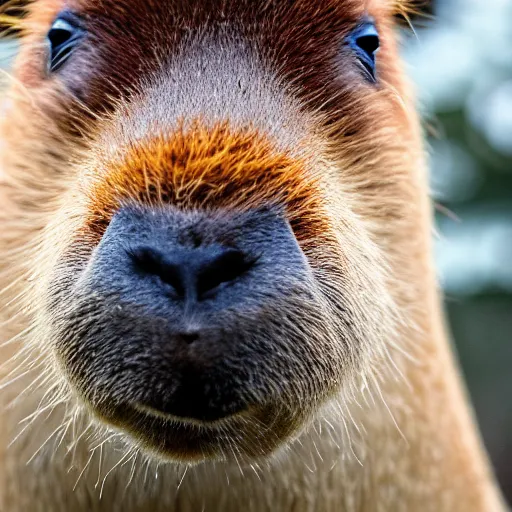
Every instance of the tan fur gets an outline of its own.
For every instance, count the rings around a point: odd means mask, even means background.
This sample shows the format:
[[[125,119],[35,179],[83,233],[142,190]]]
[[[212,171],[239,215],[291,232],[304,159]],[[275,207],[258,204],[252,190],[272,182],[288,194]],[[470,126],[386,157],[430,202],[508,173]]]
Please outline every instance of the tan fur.
[[[206,106],[186,105],[181,112],[179,92],[173,100],[169,75],[159,69],[133,79],[140,85],[135,96],[116,97],[123,84],[111,73],[112,90],[94,89],[79,107],[63,81],[43,77],[41,38],[63,1],[40,0],[34,5],[9,95],[3,102],[0,180],[0,280],[2,360],[1,400],[6,409],[0,420],[0,510],[9,512],[134,511],[371,512],[375,511],[498,512],[505,509],[490,470],[446,336],[431,254],[431,211],[419,124],[397,54],[389,1],[296,2],[297,48],[302,44],[328,60],[327,40],[309,39],[308,23],[327,23],[330,17],[341,17],[340,30],[366,10],[378,20],[383,44],[379,56],[382,87],[377,90],[355,86],[356,74],[347,69],[333,106],[329,80],[303,64],[304,52],[287,48],[289,58],[281,69],[264,67],[241,43],[232,50],[214,40],[194,56],[211,85],[203,85],[212,99]],[[234,448],[226,459],[190,464],[186,461],[170,463],[111,425],[96,419],[68,384],[52,348],[51,318],[44,307],[59,258],[87,261],[117,206],[128,199],[151,204],[172,203],[213,209],[219,205],[246,208],[271,199],[283,205],[318,282],[343,284],[346,296],[337,288],[329,291],[335,299],[346,300],[356,326],[322,325],[310,333],[313,340],[324,331],[342,329],[352,344],[343,350],[347,368],[335,393],[321,400],[304,395],[304,411],[297,411],[297,421],[275,426],[277,444],[243,423],[237,426],[273,448],[272,456],[248,458]],[[244,108],[237,110],[233,84],[214,81],[216,59],[231,62],[228,74],[248,82]],[[147,14],[142,1],[125,0],[134,11],[110,13],[120,17],[138,12],[141,35]],[[80,0],[70,4],[97,14],[103,2]],[[226,118],[219,118],[215,100],[223,105],[231,93],[235,98]],[[194,64],[184,58],[175,67],[176,76],[185,77]],[[114,96],[114,108],[107,115],[98,107],[109,94]],[[330,358],[331,344],[326,341],[318,357]],[[182,87],[195,98],[197,85],[192,81]],[[147,126],[163,128],[156,138]],[[92,81],[87,68],[79,78]],[[93,49],[81,59],[98,57]]]

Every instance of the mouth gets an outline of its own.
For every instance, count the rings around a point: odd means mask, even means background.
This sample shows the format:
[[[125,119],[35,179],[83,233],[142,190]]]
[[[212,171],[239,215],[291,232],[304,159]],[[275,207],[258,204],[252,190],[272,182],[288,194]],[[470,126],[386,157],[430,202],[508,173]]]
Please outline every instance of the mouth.
[[[251,414],[251,408],[249,407],[240,411],[225,416],[221,418],[208,420],[191,417],[185,417],[162,411],[156,408],[140,403],[136,403],[130,406],[134,409],[133,410],[141,414],[145,414],[149,419],[153,419],[157,418],[170,423],[188,425],[193,425],[204,428],[213,428],[225,426],[237,418],[249,418]]]
[[[165,406],[159,407],[153,406],[146,403],[138,402],[129,405],[133,410],[146,415],[151,418],[158,418],[170,422],[201,426],[219,426],[228,422],[234,418],[250,415],[251,407],[245,405],[240,402],[239,404],[229,403],[213,410],[208,409],[202,403],[198,408],[184,404],[173,403],[170,410],[166,410]],[[194,397],[190,396],[187,400],[191,403],[195,402]]]
[[[179,417],[139,403],[120,405],[107,409],[95,408],[95,415],[101,422],[122,432],[133,443],[145,452],[161,460],[174,461],[194,464],[209,461],[226,461],[232,458],[249,461],[269,456],[282,442],[284,437],[289,437],[293,429],[290,417],[283,415],[282,407],[277,410],[273,405],[249,408],[214,421],[203,421],[192,418]]]
[[[175,415],[161,411],[153,407],[138,403],[131,405],[134,410],[140,413],[145,414],[150,417],[160,418],[164,420],[180,422],[187,423],[203,423],[191,418],[181,418]]]

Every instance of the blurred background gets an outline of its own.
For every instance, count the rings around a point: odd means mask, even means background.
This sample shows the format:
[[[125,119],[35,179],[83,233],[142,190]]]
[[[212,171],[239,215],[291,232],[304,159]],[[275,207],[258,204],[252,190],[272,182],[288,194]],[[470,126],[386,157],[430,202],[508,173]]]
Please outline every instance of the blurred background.
[[[434,0],[431,4],[432,18],[414,19],[415,33],[406,30],[403,37],[403,52],[410,74],[417,86],[418,102],[425,124],[431,158],[431,191],[437,206],[436,256],[440,280],[446,295],[445,304],[450,327],[484,438],[506,497],[512,504],[512,0]],[[4,74],[16,50],[16,41],[2,41],[0,45],[0,73]]]
[[[431,175],[431,193],[437,204],[436,221],[436,255],[439,277],[445,293],[445,305],[450,327],[484,438],[506,498],[512,504],[512,0],[433,0],[432,5],[433,18],[414,20],[416,34],[406,32],[403,42],[403,53],[418,93],[418,102],[428,135]]]

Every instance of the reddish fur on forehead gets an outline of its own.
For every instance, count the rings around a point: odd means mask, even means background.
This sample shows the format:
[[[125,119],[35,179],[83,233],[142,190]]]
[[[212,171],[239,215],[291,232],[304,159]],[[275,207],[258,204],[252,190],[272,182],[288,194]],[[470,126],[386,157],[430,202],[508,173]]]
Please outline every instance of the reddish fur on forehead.
[[[61,104],[78,94],[86,110],[77,112],[78,106],[57,115],[57,119],[71,123],[91,113],[102,113],[111,107],[109,99],[124,97],[130,92],[141,88],[148,79],[162,73],[162,63],[178,55],[191,34],[199,35],[207,29],[229,39],[234,34],[257,54],[262,63],[280,79],[294,84],[297,95],[306,100],[312,109],[323,109],[332,121],[353,113],[348,111],[350,102],[341,101],[342,94],[352,91],[361,78],[360,71],[352,55],[344,50],[344,37],[368,14],[376,19],[381,34],[381,50],[379,58],[379,74],[383,84],[399,85],[399,78],[394,65],[391,31],[391,16],[404,2],[392,0],[110,0],[35,0],[26,23],[26,33],[16,73],[25,87],[39,88],[38,97],[49,99],[44,106],[53,118]],[[61,9],[70,9],[83,18],[88,36],[58,77],[47,77],[47,46],[42,44],[52,21]],[[51,96],[60,88],[63,92],[56,97]]]
[[[47,28],[58,12],[66,8],[79,12],[96,7],[101,9],[104,14],[116,10],[116,4],[122,5],[122,0],[114,0],[110,8],[105,0],[7,0],[4,5],[0,6],[0,13],[3,17],[0,21],[3,26],[10,26],[30,34],[39,34]],[[391,14],[396,13],[416,12],[419,5],[428,0],[415,0],[316,0],[296,0],[296,3],[312,13],[321,10],[343,9],[346,13],[353,12],[370,12],[374,14],[387,13]],[[129,4],[133,7],[151,8],[151,1],[131,0],[124,0],[125,4]],[[260,7],[266,3],[264,0],[255,0],[259,3],[253,7]],[[27,8],[31,15],[27,17],[21,15]],[[10,13],[18,9],[18,16],[11,16]],[[167,0],[170,5],[171,0]]]
[[[97,164],[91,169],[94,184],[89,189],[87,210],[89,214],[88,224],[99,236],[119,206],[126,203],[147,204],[167,204],[187,208],[218,208],[241,209],[275,205],[285,208],[292,223],[299,232],[303,230],[307,218],[309,237],[313,228],[317,231],[326,228],[324,218],[319,218],[322,212],[320,190],[316,179],[308,169],[307,161],[276,150],[268,139],[253,129],[232,131],[226,122],[209,128],[195,120],[187,129],[181,127],[170,135],[157,137],[133,144],[120,157]]]

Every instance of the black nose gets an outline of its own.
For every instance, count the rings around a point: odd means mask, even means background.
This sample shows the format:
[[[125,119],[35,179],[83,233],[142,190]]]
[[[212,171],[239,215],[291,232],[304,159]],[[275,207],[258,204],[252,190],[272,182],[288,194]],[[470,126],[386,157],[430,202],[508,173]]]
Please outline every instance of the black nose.
[[[275,296],[279,297],[294,279],[302,280],[307,269],[305,258],[287,221],[281,214],[268,210],[254,210],[238,212],[220,211],[213,212],[185,211],[170,207],[123,207],[114,215],[96,251],[90,268],[98,291],[111,290],[123,304],[139,307],[140,313],[146,317],[155,316],[168,321],[171,336],[210,327],[212,315],[238,310],[242,316],[246,314],[243,310],[255,312]]]
[[[256,260],[254,256],[249,256],[240,250],[216,244],[191,248],[175,248],[170,254],[166,254],[157,248],[145,245],[130,249],[129,253],[132,258],[137,269],[141,272],[151,276],[157,276],[162,282],[171,286],[178,298],[201,301],[215,296],[215,292],[222,286],[234,281],[247,272],[254,264]]]
[[[238,413],[251,405],[250,396],[254,392],[255,353],[262,353],[261,347],[251,341],[259,330],[278,331],[283,303],[289,300],[300,305],[307,298],[311,285],[309,266],[290,225],[282,213],[267,209],[244,210],[239,212],[222,210],[188,211],[170,206],[158,207],[122,207],[113,217],[77,287],[82,289],[81,294],[98,306],[97,327],[87,333],[98,345],[88,353],[93,365],[98,353],[109,359],[104,364],[116,371],[115,382],[132,382],[126,393],[129,402],[174,416],[211,421]]]

